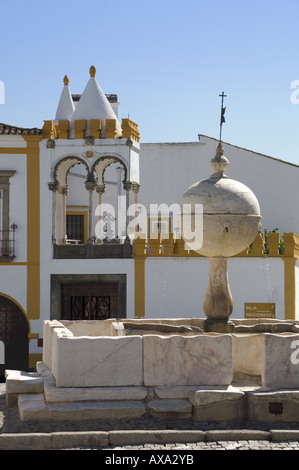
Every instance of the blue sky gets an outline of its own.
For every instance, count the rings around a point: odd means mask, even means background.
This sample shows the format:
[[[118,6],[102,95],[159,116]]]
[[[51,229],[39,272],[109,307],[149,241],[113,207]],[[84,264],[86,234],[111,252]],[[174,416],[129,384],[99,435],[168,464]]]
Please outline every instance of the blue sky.
[[[142,142],[196,142],[198,133],[219,138],[220,95],[223,90],[226,94],[226,118],[222,136],[224,141],[285,160],[299,165],[299,104],[292,103],[291,96],[299,99],[299,62],[298,55],[299,33],[299,0],[254,0],[250,1],[230,0],[187,0],[183,1],[171,0],[58,0],[48,2],[37,0],[0,0],[1,37],[0,80],[5,86],[5,103],[0,105],[0,122],[25,127],[42,127],[43,120],[54,119],[65,73],[69,76],[71,93],[82,93],[89,77],[89,66],[94,65],[97,70],[96,78],[105,93],[116,93],[120,102],[119,117],[129,117],[139,125]],[[294,81],[296,89],[290,88]]]

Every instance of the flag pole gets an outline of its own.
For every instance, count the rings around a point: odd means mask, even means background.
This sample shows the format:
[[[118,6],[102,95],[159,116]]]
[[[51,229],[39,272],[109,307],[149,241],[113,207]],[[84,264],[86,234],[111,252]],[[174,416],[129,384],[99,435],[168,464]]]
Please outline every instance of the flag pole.
[[[222,141],[222,125],[225,121],[225,117],[224,116],[226,108],[224,106],[223,108],[224,98],[228,96],[224,94],[224,92],[223,91],[221,95],[218,95],[222,98],[221,103],[221,110],[220,127],[220,136],[219,140],[221,144]]]

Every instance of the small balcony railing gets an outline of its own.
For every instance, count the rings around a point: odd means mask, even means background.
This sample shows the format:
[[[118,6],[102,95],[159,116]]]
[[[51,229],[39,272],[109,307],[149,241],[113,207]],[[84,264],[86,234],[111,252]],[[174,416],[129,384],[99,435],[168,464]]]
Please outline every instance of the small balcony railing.
[[[15,232],[17,228],[17,225],[13,224],[12,224],[9,230],[0,230],[0,257],[4,257],[11,258],[15,257]]]

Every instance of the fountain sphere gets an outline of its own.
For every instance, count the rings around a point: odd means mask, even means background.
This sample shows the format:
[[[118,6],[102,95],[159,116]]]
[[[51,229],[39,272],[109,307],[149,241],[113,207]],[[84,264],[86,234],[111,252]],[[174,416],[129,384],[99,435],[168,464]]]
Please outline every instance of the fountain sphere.
[[[233,308],[233,303],[228,281],[227,270],[227,259],[238,254],[251,244],[259,230],[261,217],[259,204],[257,198],[247,186],[237,181],[228,178],[224,173],[229,164],[228,160],[224,155],[223,146],[219,143],[216,154],[210,163],[214,173],[207,179],[195,183],[185,192],[180,201],[182,218],[182,235],[187,245],[190,240],[190,234],[184,230],[184,220],[186,212],[186,207],[191,208],[191,226],[196,228],[195,218],[197,205],[201,205],[203,218],[201,243],[196,247],[193,240],[190,247],[201,255],[209,258],[209,279],[204,301],[204,312],[208,318],[205,323],[207,331],[232,331],[234,325],[228,320]]]

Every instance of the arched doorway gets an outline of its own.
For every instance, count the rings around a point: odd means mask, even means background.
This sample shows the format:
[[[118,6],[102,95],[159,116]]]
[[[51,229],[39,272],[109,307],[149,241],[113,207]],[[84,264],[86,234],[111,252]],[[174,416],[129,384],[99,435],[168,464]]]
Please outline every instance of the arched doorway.
[[[26,371],[29,367],[29,339],[28,341],[29,326],[26,317],[18,305],[10,299],[0,294],[0,340],[4,345],[4,358],[1,354],[0,360],[5,362],[0,363],[0,380],[4,379],[5,369],[13,369]]]

